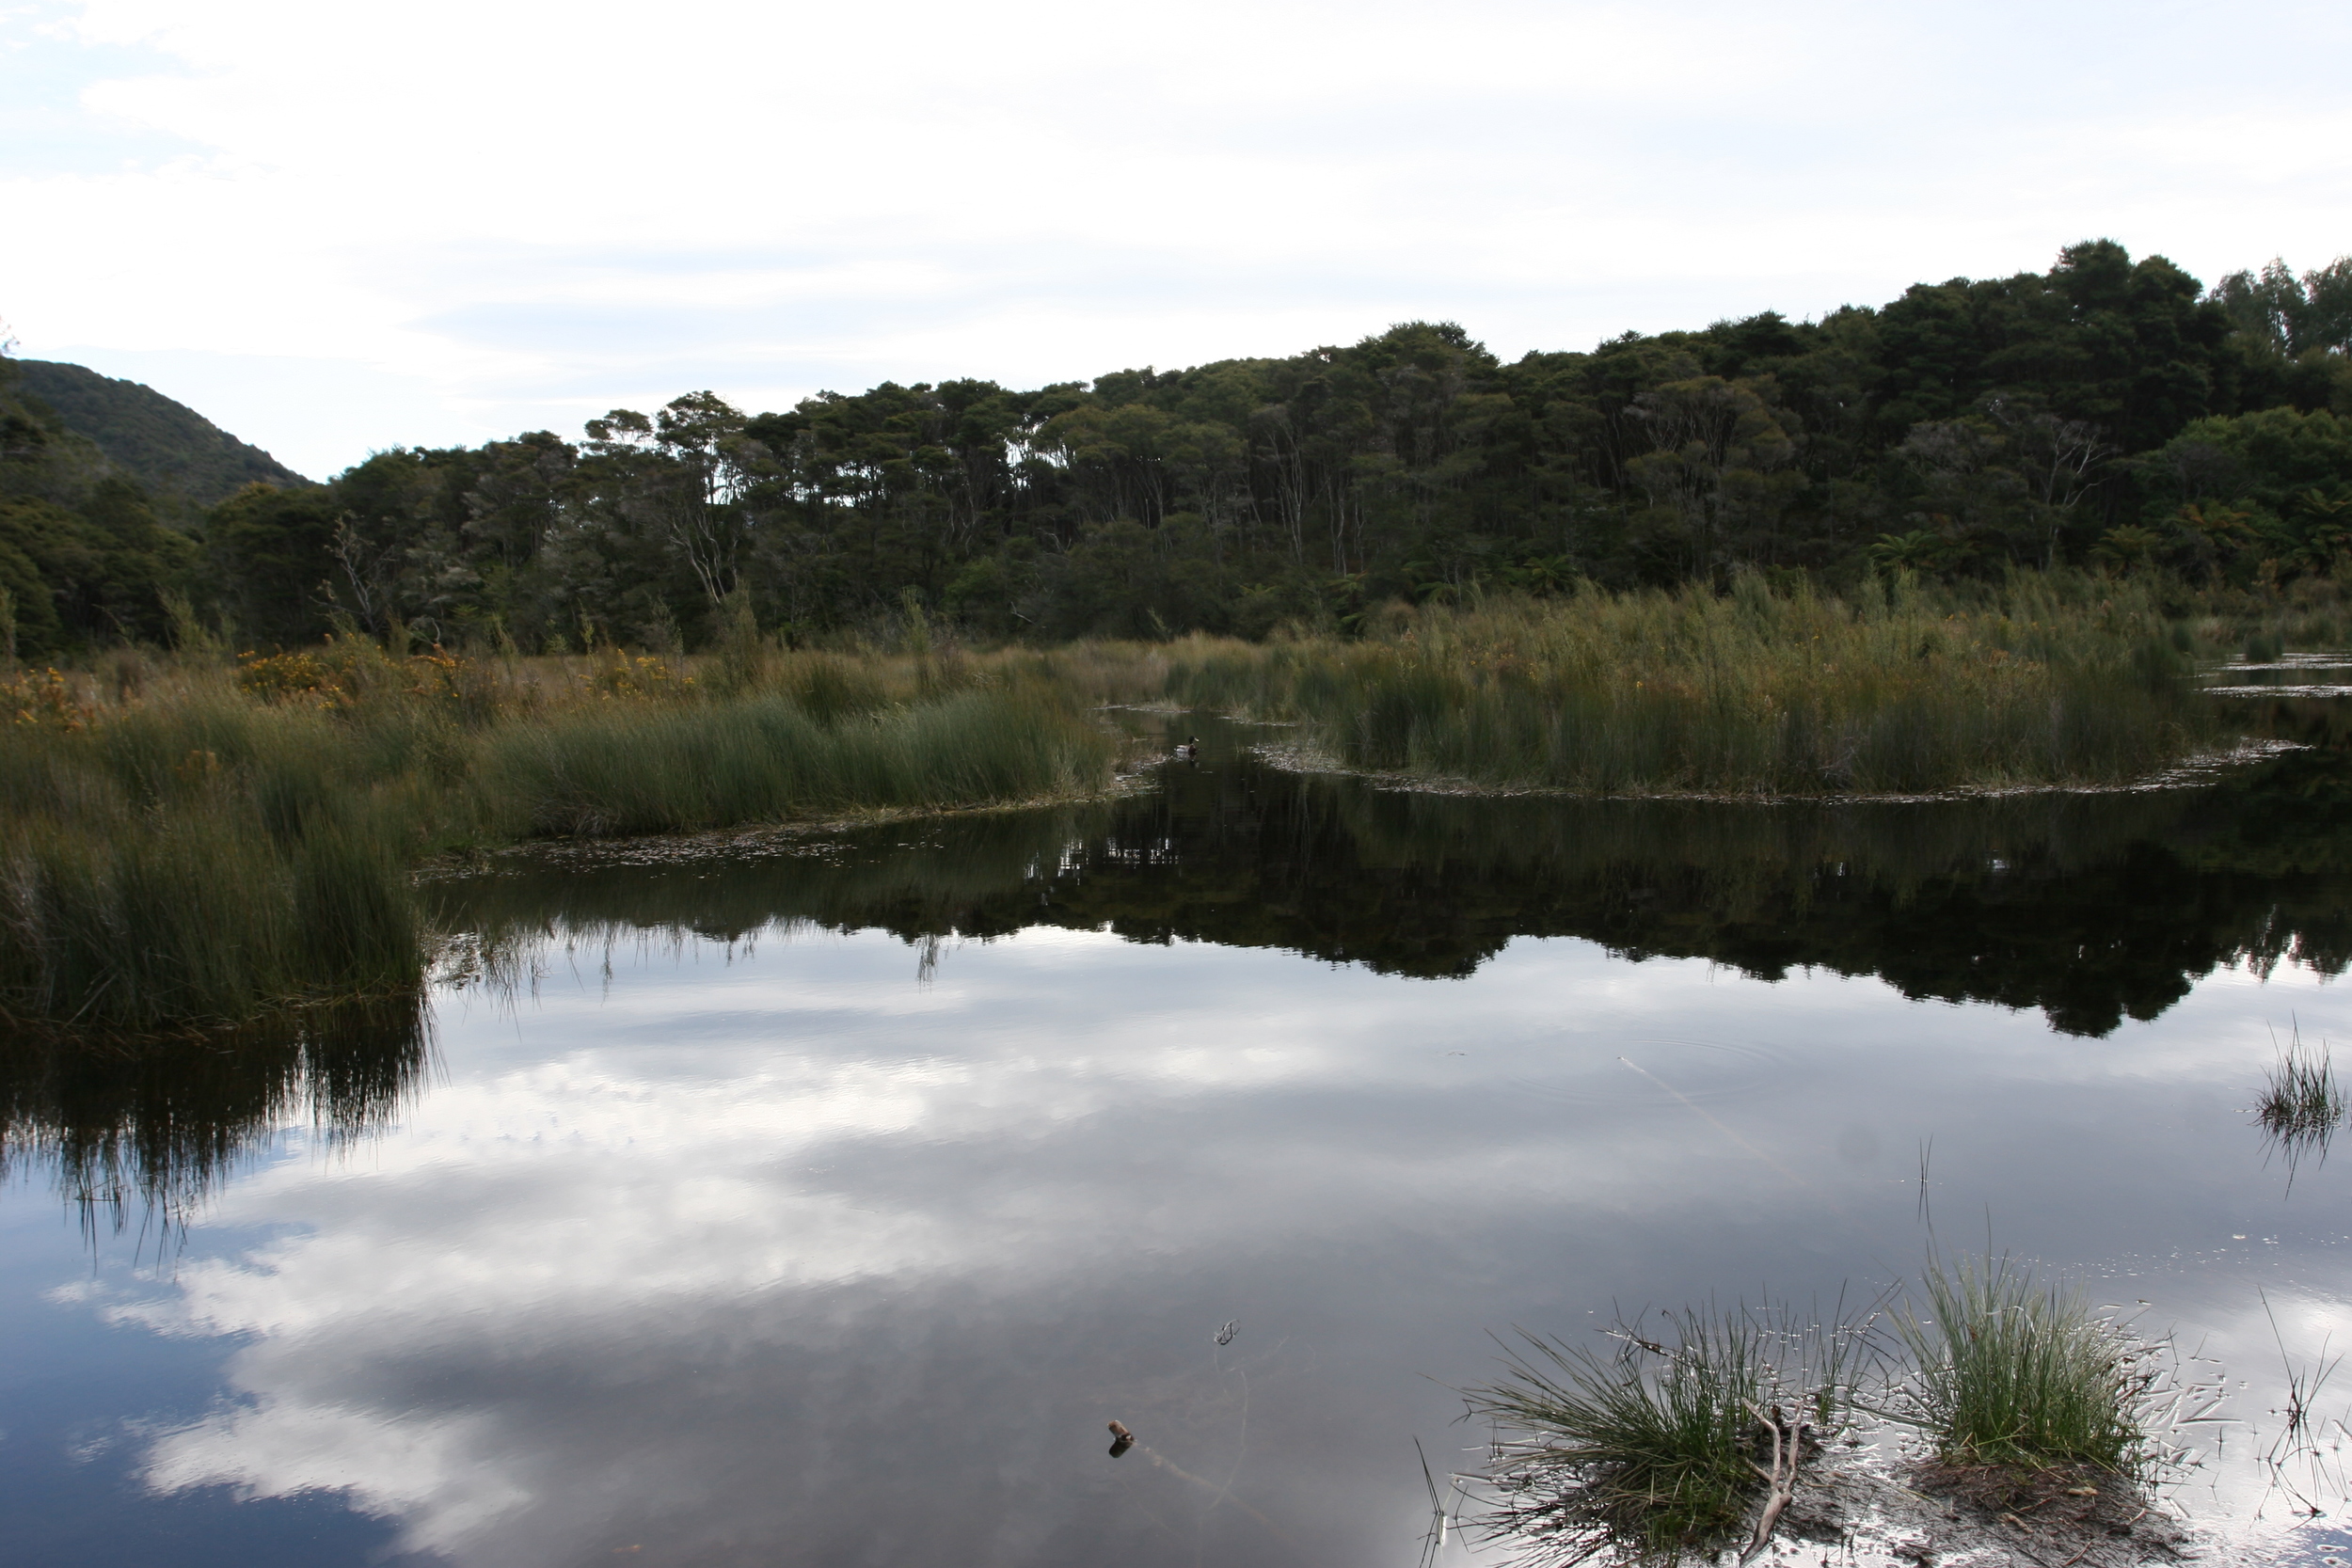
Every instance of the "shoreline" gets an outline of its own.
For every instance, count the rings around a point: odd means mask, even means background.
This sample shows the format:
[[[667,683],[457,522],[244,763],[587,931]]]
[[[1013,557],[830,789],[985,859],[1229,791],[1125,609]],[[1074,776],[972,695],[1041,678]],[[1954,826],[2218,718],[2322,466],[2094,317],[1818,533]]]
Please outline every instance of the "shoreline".
[[[1118,773],[1105,789],[946,807],[877,807],[803,819],[673,833],[613,835],[557,835],[511,841],[469,851],[445,851],[427,857],[409,871],[412,886],[488,874],[497,868],[492,862],[530,860],[544,863],[594,862],[599,864],[662,864],[719,849],[789,854],[793,844],[893,824],[1093,806],[1145,794],[1156,784],[1146,771]]]
[[[2224,751],[2198,752],[2157,773],[2113,784],[2066,783],[1992,784],[1927,792],[1843,791],[1810,794],[1701,790],[1603,790],[1563,785],[1490,784],[1463,777],[1353,768],[1318,747],[1264,745],[1247,748],[1266,765],[1292,773],[1356,778],[1385,791],[1470,798],[1692,802],[1765,806],[1801,805],[1932,804],[2043,795],[2122,795],[2197,787],[2216,782],[2227,771],[2311,748],[2307,743],[2273,739],[2249,740]]]

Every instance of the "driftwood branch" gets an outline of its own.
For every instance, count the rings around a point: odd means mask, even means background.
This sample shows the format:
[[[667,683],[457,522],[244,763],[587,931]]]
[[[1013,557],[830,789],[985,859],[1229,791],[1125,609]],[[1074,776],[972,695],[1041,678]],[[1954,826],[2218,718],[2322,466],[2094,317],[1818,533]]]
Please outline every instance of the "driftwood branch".
[[[1750,1404],[1750,1411],[1771,1433],[1772,1450],[1770,1466],[1751,1465],[1768,1483],[1768,1494],[1757,1518],[1752,1538],[1739,1560],[1742,1568],[1762,1552],[1784,1513],[1792,1501],[1798,1467],[1802,1457],[1802,1432],[1788,1421],[1776,1404],[1769,1414]]]

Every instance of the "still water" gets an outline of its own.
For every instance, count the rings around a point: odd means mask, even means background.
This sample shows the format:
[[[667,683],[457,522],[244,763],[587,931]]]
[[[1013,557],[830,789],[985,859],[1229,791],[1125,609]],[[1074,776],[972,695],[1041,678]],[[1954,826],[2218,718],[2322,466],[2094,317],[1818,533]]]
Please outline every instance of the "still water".
[[[1721,1300],[1866,1298],[1918,1264],[1929,1232],[2065,1267],[2227,1370],[2234,1419],[2173,1496],[2233,1555],[2316,1560],[2351,1538],[2292,1513],[2251,1459],[2275,1429],[2281,1360],[2352,1348],[2352,1163],[2269,1148],[2248,1112],[2283,1041],[2352,1041],[2352,776],[2340,753],[2301,752],[2191,790],[1933,804],[1801,807],[1443,798],[1279,772],[1250,760],[1252,731],[1203,722],[1204,752],[1128,799],[1087,810],[972,816],[822,837],[513,857],[433,887],[452,925],[476,933],[416,1020],[351,1019],[311,1040],[108,1059],[11,1058],[0,1243],[0,1561],[52,1564],[568,1564],[1401,1565],[1421,1561],[1429,1511],[1416,1439],[1439,1473],[1478,1457],[1454,1388],[1495,1372],[1498,1334],[1584,1336],[1617,1313]],[[1120,1459],[1104,1451],[1114,1418],[1141,1440]],[[1457,1533],[1438,1560],[1480,1560]]]

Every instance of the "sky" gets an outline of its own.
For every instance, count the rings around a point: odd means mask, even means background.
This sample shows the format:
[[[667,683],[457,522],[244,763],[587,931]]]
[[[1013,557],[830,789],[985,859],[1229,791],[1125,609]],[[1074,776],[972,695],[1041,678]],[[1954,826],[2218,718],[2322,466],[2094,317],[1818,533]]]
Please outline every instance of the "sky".
[[[415,0],[402,7],[298,0],[0,0],[0,311],[26,357],[71,360],[151,384],[317,478],[389,447],[480,442],[707,388],[756,412],[819,391],[975,375],[1020,387],[1352,341],[1406,319],[1456,320],[1504,357],[1775,309],[1798,318],[1892,298],[1913,281],[2043,269],[2064,244],[2099,235],[2169,256],[2207,281],[2279,255],[2301,270],[2352,250],[2352,8],[2289,0],[2260,19],[2215,5],[1994,0],[1965,8],[1796,0],[1791,5],[1209,0],[1180,8],[1041,0],[1014,10],[916,0],[884,8],[706,0],[625,8],[596,0]]]

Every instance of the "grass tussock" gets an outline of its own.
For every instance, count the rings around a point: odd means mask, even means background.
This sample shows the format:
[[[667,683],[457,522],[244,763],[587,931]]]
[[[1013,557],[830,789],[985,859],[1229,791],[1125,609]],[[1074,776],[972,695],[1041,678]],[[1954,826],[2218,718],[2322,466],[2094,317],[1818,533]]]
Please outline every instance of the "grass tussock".
[[[12,732],[0,746],[0,816],[8,830],[0,860],[0,1007],[18,1023],[138,1030],[239,1021],[274,1007],[412,989],[421,976],[423,948],[405,870],[427,826],[407,768],[375,772],[381,746],[359,744],[316,712],[272,710],[219,694],[176,705],[136,708],[85,732]]]
[[[1890,1394],[1887,1412],[1928,1436],[1945,1465],[2032,1471],[2073,1465],[2134,1477],[2151,1459],[2156,1354],[2070,1283],[2038,1279],[2031,1270],[2004,1256],[1993,1259],[1931,1257],[1916,1299],[1906,1299],[1891,1318],[1912,1371]]]
[[[1819,1440],[1800,1423],[1831,1429],[1850,1403],[1850,1327],[1799,1323],[1787,1310],[1692,1309],[1615,1328],[1610,1354],[1531,1335],[1506,1353],[1506,1371],[1498,1381],[1467,1391],[1468,1415],[1491,1424],[1495,1433],[1487,1480],[1497,1500],[1486,1528],[1536,1561],[1575,1563],[1604,1554],[1663,1560],[1710,1550],[1736,1533],[1764,1487],[1772,1418],[1783,1418],[1787,1441],[1811,1447]]]
[[[2324,1145],[2341,1125],[2351,1106],[2341,1080],[2332,1072],[2331,1053],[2324,1044],[2315,1052],[2306,1049],[2297,1032],[2268,1073],[2255,1109],[2258,1121],[2272,1138],[2292,1151]]]
[[[1380,633],[1359,641],[1308,641],[1259,648],[1204,643],[1179,646],[1170,689],[1190,702],[1312,723],[1326,747],[1351,768],[1601,793],[1695,792],[1777,795],[1899,793],[2130,780],[2174,765],[2216,737],[2219,719],[2193,690],[2194,669],[2147,590],[2133,585],[2057,574],[1971,593],[1868,581],[1852,600],[1742,577],[1732,593],[1587,591],[1561,599],[1396,611]]]
[[[2131,1493],[2167,1463],[2159,1432],[2212,1390],[2174,1383],[2166,1348],[2142,1341],[2068,1283],[2044,1281],[2009,1259],[1931,1257],[1915,1293],[1894,1303],[1883,1329],[1874,1309],[1860,1321],[1803,1322],[1783,1311],[1692,1310],[1664,1316],[1661,1338],[1619,1324],[1613,1354],[1530,1336],[1507,1354],[1505,1376],[1468,1392],[1468,1414],[1494,1425],[1486,1528],[1529,1563],[1578,1562],[1601,1555],[1619,1560],[1667,1561],[1720,1551],[1753,1520],[1747,1556],[1760,1549],[1815,1453],[1854,1412],[1892,1418],[1919,1432],[1932,1448],[1918,1481],[2005,1509],[2027,1498],[2089,1513]],[[1767,1485],[1768,1456],[1776,1426],[1787,1458]]]

